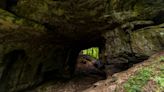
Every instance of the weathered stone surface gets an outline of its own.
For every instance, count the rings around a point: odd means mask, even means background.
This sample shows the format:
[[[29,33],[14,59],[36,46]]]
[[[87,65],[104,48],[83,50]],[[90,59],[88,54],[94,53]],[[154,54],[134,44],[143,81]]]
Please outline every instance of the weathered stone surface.
[[[110,31],[104,34],[105,39],[106,37],[105,54],[104,52],[105,57],[109,57],[109,61],[108,59],[106,60],[110,62],[111,59],[114,58],[115,58],[123,54],[124,52],[124,54],[127,53],[132,53],[130,49],[130,45],[128,43],[129,39],[127,34],[121,29],[116,29],[112,31]]]
[[[157,0],[159,1],[153,0],[144,0],[140,1],[132,0],[127,1],[125,0],[90,0],[70,0],[64,1],[60,0],[56,1],[52,0],[19,0],[17,6],[17,13],[21,15],[25,16],[31,19],[38,21],[52,23],[58,23],[65,22],[65,23],[71,20],[77,20],[75,19],[82,20],[83,20],[84,23],[87,23],[88,18],[91,21],[98,21],[98,19],[104,16],[104,17],[111,16],[119,20],[116,21],[132,20],[135,19],[151,19],[155,18],[158,14],[159,12],[160,14],[163,10],[164,1],[162,0]],[[76,21],[71,21],[74,22]]]
[[[23,90],[30,87],[37,85],[42,82],[42,81],[51,79],[53,77],[61,77],[63,76],[66,63],[65,61],[68,61],[71,57],[72,52],[68,51],[69,49],[66,44],[65,48],[61,41],[61,43],[59,43],[54,40],[48,39],[52,37],[46,33],[46,29],[42,25],[34,23],[24,19],[19,18],[5,11],[0,9],[0,44],[0,76],[0,89],[2,92],[6,92]]]
[[[153,0],[151,2],[148,0],[144,0],[140,1],[132,0],[127,1],[125,0],[109,0],[108,4],[107,14],[108,16],[112,16],[116,21],[122,24],[122,25],[115,29],[109,31],[102,35],[106,38],[106,43],[105,48],[103,52],[102,58],[108,62],[113,63],[126,63],[130,61],[135,61],[139,59],[144,59],[156,52],[163,50],[163,42],[159,42],[158,40],[163,41],[163,31],[162,27],[157,26],[153,28],[151,26],[150,29],[144,28],[146,29],[139,29],[147,26],[156,25],[164,22],[163,17],[162,17],[164,13],[163,14],[164,8],[163,9],[164,2],[161,0],[157,1]],[[143,30],[142,32],[138,32],[139,30]],[[139,47],[141,51],[142,49],[142,52],[139,51]],[[143,38],[141,37],[146,37],[148,38]],[[147,31],[151,30],[151,32]],[[153,39],[152,37],[151,35],[153,35]],[[151,48],[153,49],[148,49]]]
[[[158,14],[161,14],[162,15],[164,8],[163,9],[164,1],[162,0],[150,0],[152,1],[148,0],[144,0],[140,1],[134,0],[108,0],[110,3],[110,5],[108,6],[111,11],[108,11],[112,13],[117,20],[117,21],[124,22],[138,20],[159,20],[155,22],[159,22],[161,23],[163,22],[163,18],[158,16],[160,15]]]
[[[131,44],[133,52],[138,54],[145,55],[149,56],[155,53],[164,49],[164,24],[160,24],[160,25],[153,26],[142,28],[143,29],[135,30],[136,31],[132,32],[131,37]]]
[[[36,21],[46,25],[47,27],[51,29],[51,31],[56,31],[62,35],[67,37],[70,38],[75,39],[73,38],[79,39],[89,36],[95,37],[95,34],[97,34],[104,30],[105,29],[110,29],[118,23],[116,23],[112,17],[108,18],[105,18],[103,14],[104,14],[105,6],[105,0],[91,0],[93,1],[87,0],[88,1],[82,0],[69,0],[65,1],[41,0],[19,0],[18,3],[14,12],[19,16],[22,16],[28,19]],[[93,32],[94,30],[94,34]]]
[[[17,5],[16,8],[15,13],[20,16],[24,16],[25,18],[39,22],[46,25],[47,28],[51,28],[51,30],[56,32],[63,36],[67,37],[67,39],[73,40],[77,42],[86,44],[97,42],[96,40],[101,38],[101,34],[105,32],[111,36],[112,37],[106,36],[105,35],[105,39],[107,39],[107,49],[110,48],[110,50],[107,50],[101,53],[105,54],[106,55],[107,53],[107,56],[113,58],[117,57],[121,55],[125,55],[123,57],[129,57],[129,54],[134,54],[131,44],[131,39],[129,35],[131,32],[129,31],[133,31],[144,27],[147,26],[159,24],[164,22],[163,16],[164,12],[164,1],[162,0],[152,0],[151,2],[148,0],[144,0],[140,1],[132,0],[127,1],[125,0],[89,0],[70,0],[64,1],[42,0],[44,1],[38,0],[32,0],[27,2],[27,0],[20,0]],[[131,60],[136,59],[132,55]],[[109,46],[108,43],[112,45]],[[122,57],[121,59],[120,61],[122,61]],[[73,39],[76,38],[76,40]],[[116,29],[114,28],[117,27]],[[86,46],[82,47],[83,48]]]
[[[163,24],[161,24],[159,25],[146,27],[136,30],[130,29],[126,30],[121,28],[116,28],[116,29],[105,33],[104,36],[106,39],[106,43],[105,48],[106,48],[104,52],[105,52],[103,58],[109,63],[124,63],[133,62],[137,62],[143,59],[143,60],[147,58],[149,56],[164,49],[163,43],[164,41],[164,33]]]
[[[13,90],[13,88],[17,88],[20,85],[26,83],[31,83],[35,80],[33,78],[37,70],[36,69],[38,65],[33,62],[30,63],[29,60],[30,55],[34,56],[33,55],[28,53],[36,49],[36,47],[31,48],[32,46],[36,46],[37,42],[38,43],[36,39],[37,39],[42,36],[41,35],[45,34],[44,29],[42,26],[26,20],[18,18],[15,16],[5,11],[0,9],[0,18],[0,38],[1,38],[0,42],[1,52],[0,57],[1,70],[0,75],[1,82],[0,86],[1,88],[0,90],[4,92],[8,90]]]

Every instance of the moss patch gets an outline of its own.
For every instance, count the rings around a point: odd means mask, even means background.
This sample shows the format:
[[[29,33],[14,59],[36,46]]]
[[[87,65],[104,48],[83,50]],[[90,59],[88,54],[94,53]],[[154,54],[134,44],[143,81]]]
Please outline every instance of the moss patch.
[[[21,27],[27,28],[27,27],[39,30],[45,30],[44,26],[43,26],[40,24],[38,24],[34,22],[21,18],[18,17],[13,14],[6,11],[2,9],[0,9],[0,29],[11,29],[9,30],[14,29],[16,29],[20,27],[23,28]]]
[[[163,59],[164,61],[164,56],[160,56],[160,57],[153,59],[153,62],[155,62],[151,65],[147,67],[144,67],[137,72],[136,71],[135,75],[128,79],[124,84],[125,85],[123,85],[126,92],[144,92],[143,89],[144,91],[144,86],[145,88],[148,84],[148,82],[153,81],[156,83],[151,85],[155,85],[151,87],[155,87],[156,88],[153,88],[154,89],[158,92],[162,92],[163,89],[164,91],[164,66]],[[149,88],[151,89],[153,89],[151,88]]]
[[[128,80],[127,83],[124,84],[124,89],[125,87],[126,92],[140,92],[143,85],[144,86],[145,85],[150,78],[150,77],[152,73],[151,71],[153,71],[149,68],[146,68],[142,70],[137,73],[136,76],[133,77]]]

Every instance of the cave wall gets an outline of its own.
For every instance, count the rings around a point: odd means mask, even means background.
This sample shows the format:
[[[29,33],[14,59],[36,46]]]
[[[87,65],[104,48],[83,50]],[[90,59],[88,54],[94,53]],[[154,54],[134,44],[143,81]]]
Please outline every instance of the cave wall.
[[[106,42],[104,52],[102,56],[106,62],[106,63],[110,64],[115,63],[133,63],[141,61],[146,59],[150,56],[164,49],[164,45],[163,47],[164,41],[164,31],[163,24],[159,24],[161,25],[150,26],[135,30],[130,30],[132,31],[128,32],[124,29],[120,28],[116,28],[116,29],[105,33],[104,35],[103,33],[104,38],[106,38]]]
[[[147,58],[151,55],[161,50],[163,50],[163,30],[162,26],[164,21],[163,17],[164,5],[164,1],[160,0],[159,1],[153,0],[144,0],[140,1],[132,0],[108,0],[105,13],[109,16],[113,16],[111,17],[121,24],[109,31],[102,33],[102,35],[106,40],[106,44],[104,50],[102,54],[102,58],[107,62],[105,63],[126,63],[131,62],[133,63],[141,61]]]
[[[63,41],[59,40],[53,40],[56,39],[53,34],[51,37],[51,33],[47,33],[47,30],[43,25],[17,17],[14,15],[8,12],[1,9],[0,10],[0,42],[0,90],[3,92],[10,92],[14,91],[15,92],[36,86],[41,83],[55,78],[69,78],[71,73],[73,73],[73,67],[71,67],[76,59],[76,55],[78,55],[79,50],[73,49],[67,42],[63,43]]]
[[[155,53],[164,49],[164,24],[160,24],[160,25],[151,26],[140,29],[139,29],[135,31],[131,34],[131,40],[132,40],[131,44],[133,52],[136,53],[149,56]]]

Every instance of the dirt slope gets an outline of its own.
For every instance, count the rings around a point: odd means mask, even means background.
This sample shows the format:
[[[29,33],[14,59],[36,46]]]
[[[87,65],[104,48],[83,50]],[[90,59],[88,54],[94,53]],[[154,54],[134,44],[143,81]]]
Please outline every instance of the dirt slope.
[[[134,65],[135,66],[131,68],[126,71],[125,71],[115,74],[111,77],[110,77],[106,80],[101,81],[96,83],[91,87],[89,89],[82,91],[85,92],[164,92],[164,52],[160,52],[152,56],[147,60],[144,61],[144,62]]]

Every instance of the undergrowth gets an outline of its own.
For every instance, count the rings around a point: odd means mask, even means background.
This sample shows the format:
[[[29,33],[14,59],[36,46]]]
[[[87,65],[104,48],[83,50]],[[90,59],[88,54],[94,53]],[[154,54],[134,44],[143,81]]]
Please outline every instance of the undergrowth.
[[[137,73],[126,81],[128,82],[125,82],[123,86],[124,86],[125,92],[142,92],[142,88],[148,83],[148,81],[152,80],[156,82],[157,86],[156,84],[157,87],[156,92],[162,92],[164,89],[164,56],[160,56],[160,57],[153,60],[154,63],[152,65],[145,67],[141,69],[137,72],[135,72]]]

